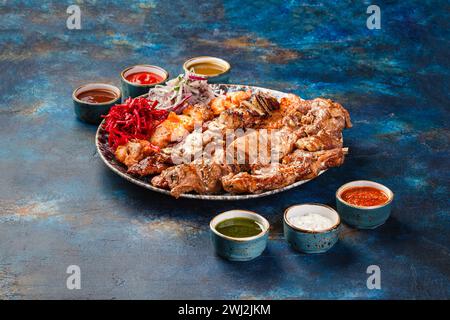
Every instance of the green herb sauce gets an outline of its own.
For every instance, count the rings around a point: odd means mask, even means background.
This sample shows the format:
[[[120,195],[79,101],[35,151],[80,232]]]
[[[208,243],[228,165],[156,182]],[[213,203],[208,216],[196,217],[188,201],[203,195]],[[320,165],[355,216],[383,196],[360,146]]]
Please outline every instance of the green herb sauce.
[[[216,229],[218,232],[224,235],[237,238],[243,238],[255,236],[259,234],[263,231],[263,227],[256,221],[252,219],[246,218],[242,218],[233,218],[225,220],[216,225]]]

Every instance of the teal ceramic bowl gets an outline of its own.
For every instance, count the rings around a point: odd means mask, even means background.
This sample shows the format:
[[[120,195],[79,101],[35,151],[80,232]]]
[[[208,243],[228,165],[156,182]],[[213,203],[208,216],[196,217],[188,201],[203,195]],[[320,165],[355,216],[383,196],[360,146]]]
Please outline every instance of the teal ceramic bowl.
[[[209,56],[200,56],[198,57],[192,58],[188,60],[183,64],[183,68],[184,72],[191,72],[196,64],[204,63],[208,63],[216,65],[219,68],[223,70],[223,71],[215,75],[209,75],[197,74],[200,76],[207,79],[209,83],[228,83],[231,70],[231,65],[226,61],[220,58],[213,57]]]
[[[307,204],[294,205],[286,209],[284,215],[284,235],[286,240],[291,246],[295,250],[305,253],[322,253],[327,251],[333,247],[337,242],[341,224],[339,215],[333,208],[321,204],[309,203]],[[313,230],[300,227],[297,221],[310,214],[317,214],[325,218],[329,221],[330,226],[322,229],[317,229]]]
[[[248,261],[256,258],[262,254],[266,247],[268,239],[269,229],[270,226],[268,221],[260,215],[250,211],[242,210],[232,210],[220,214],[213,218],[210,223],[211,239],[216,252],[221,257],[231,261]],[[236,238],[224,235],[216,230],[216,226],[221,222],[225,220],[239,217],[253,219],[261,225],[263,229],[260,234],[252,237],[240,238]]]
[[[383,185],[375,182],[363,180],[355,181],[345,184],[338,189],[336,193],[336,201],[337,209],[342,218],[343,221],[349,225],[361,229],[373,229],[385,223],[391,213],[392,202],[394,198],[394,194],[390,189]],[[351,204],[344,201],[341,196],[343,192],[352,187],[374,187],[384,192],[388,197],[388,202],[382,205],[365,207]]]
[[[82,121],[93,124],[99,124],[103,120],[102,115],[106,115],[109,111],[112,106],[121,102],[121,93],[120,89],[115,86],[109,84],[101,83],[90,83],[81,86],[74,90],[72,96],[74,107],[74,111],[77,117]],[[92,90],[106,90],[112,92],[116,97],[110,101],[102,103],[92,103],[80,100],[78,97],[81,94]]]
[[[124,100],[129,97],[134,98],[148,93],[150,89],[159,84],[161,84],[167,81],[169,77],[169,73],[167,71],[160,67],[152,65],[137,65],[135,66],[129,67],[121,72],[122,95]],[[126,78],[132,74],[141,72],[150,72],[156,74],[162,78],[160,82],[152,84],[147,85],[134,83],[127,80]]]

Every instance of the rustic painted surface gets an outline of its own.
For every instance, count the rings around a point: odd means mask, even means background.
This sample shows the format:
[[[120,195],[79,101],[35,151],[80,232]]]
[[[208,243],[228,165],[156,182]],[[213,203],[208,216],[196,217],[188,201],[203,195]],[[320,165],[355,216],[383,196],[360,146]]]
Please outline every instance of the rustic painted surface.
[[[240,0],[213,1],[200,5],[196,1],[25,1],[0,1],[0,298],[12,299],[29,298],[322,298],[450,298],[449,131],[449,4],[444,1],[377,2],[382,10],[382,30],[366,29],[368,1],[253,1],[246,5]],[[185,58],[205,54],[222,56],[233,64],[230,82],[250,84],[297,93],[306,98],[324,96],[342,102],[351,112],[355,127],[345,133],[345,143],[351,150],[344,166],[329,171],[311,183],[276,196],[239,203],[177,200],[139,188],[110,172],[96,154],[94,142],[95,127],[76,121],[72,111],[71,91],[87,81],[105,81],[119,84],[119,72],[127,66],[138,63],[157,63],[177,75]],[[296,203],[313,201],[334,205],[334,192],[341,184],[356,179],[372,179],[387,185],[396,193],[393,217],[383,226],[370,232],[344,228],[340,241],[329,253],[321,255],[302,255],[291,250],[283,240],[281,219],[284,208]],[[233,208],[244,208],[262,213],[272,223],[271,240],[263,256],[251,263],[232,263],[222,260],[213,254],[208,232],[208,222],[215,214]],[[82,30],[66,30],[66,7],[75,2],[82,8]],[[72,264],[80,265],[82,274],[82,290],[66,290],[66,267]],[[365,269],[374,263],[382,269],[382,290],[367,290]]]

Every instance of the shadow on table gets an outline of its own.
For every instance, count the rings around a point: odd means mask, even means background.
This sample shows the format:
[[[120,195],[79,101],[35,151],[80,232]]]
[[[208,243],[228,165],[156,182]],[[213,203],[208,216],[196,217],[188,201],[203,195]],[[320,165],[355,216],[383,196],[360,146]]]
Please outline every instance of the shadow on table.
[[[217,259],[216,272],[219,272],[222,283],[228,287],[223,289],[225,290],[232,291],[237,285],[244,293],[242,298],[248,299],[255,298],[250,296],[246,296],[244,292],[267,292],[275,288],[279,287],[284,277],[285,273],[280,262],[280,256],[277,255],[277,250],[271,246],[270,240],[268,246],[261,256],[253,260],[245,262],[232,262],[216,256]]]

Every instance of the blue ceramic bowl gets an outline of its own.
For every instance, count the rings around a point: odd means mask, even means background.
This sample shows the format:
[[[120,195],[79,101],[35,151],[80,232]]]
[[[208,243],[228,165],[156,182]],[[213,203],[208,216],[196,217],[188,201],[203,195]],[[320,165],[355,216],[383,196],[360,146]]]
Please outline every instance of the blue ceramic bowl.
[[[331,207],[324,205],[311,203],[292,206],[286,209],[284,215],[284,235],[287,242],[296,250],[305,253],[322,253],[327,251],[334,246],[338,239],[340,227],[340,218],[337,212]],[[321,230],[308,230],[295,225],[294,221],[299,218],[308,214],[318,214],[331,220],[332,226]]]
[[[336,201],[337,209],[344,222],[351,226],[361,229],[373,229],[385,223],[390,216],[392,203],[394,196],[393,192],[390,189],[383,185],[375,182],[363,180],[355,181],[345,184],[338,189],[336,193]],[[340,197],[345,190],[352,187],[373,187],[383,191],[389,198],[388,202],[382,205],[366,207],[353,205],[346,202]]]
[[[100,116],[107,114],[112,106],[121,102],[121,93],[120,89],[115,86],[109,84],[99,83],[92,83],[81,86],[74,90],[72,96],[74,107],[74,111],[77,117],[82,121],[93,124],[98,124],[104,119]],[[87,91],[96,90],[106,90],[110,91],[114,93],[116,97],[112,100],[104,103],[92,103],[83,101],[77,98],[79,95]]]
[[[169,73],[161,67],[150,65],[138,65],[129,67],[121,72],[121,80],[123,96],[123,101],[129,97],[134,98],[148,93],[150,89],[159,84],[166,82],[169,77]],[[129,75],[140,72],[150,72],[159,75],[163,80],[157,83],[145,85],[131,82],[126,79]]]
[[[183,64],[183,68],[184,72],[190,72],[192,68],[195,64],[202,63],[209,63],[214,64],[218,66],[224,71],[219,74],[215,75],[207,75],[199,74],[199,76],[206,78],[208,81],[208,83],[228,83],[230,71],[231,71],[231,65],[226,61],[222,59],[214,57],[206,56],[201,56],[193,58],[188,60]]]
[[[248,261],[260,256],[266,247],[268,239],[269,228],[270,226],[268,221],[260,215],[250,211],[242,210],[232,210],[220,214],[213,218],[210,223],[211,237],[213,245],[217,254],[226,259],[232,261]],[[216,230],[216,226],[221,222],[225,220],[239,217],[253,219],[259,223],[263,228],[260,234],[252,237],[238,238],[230,237],[222,234]]]

